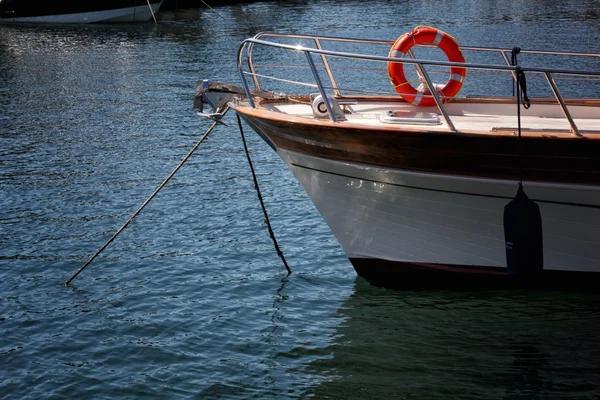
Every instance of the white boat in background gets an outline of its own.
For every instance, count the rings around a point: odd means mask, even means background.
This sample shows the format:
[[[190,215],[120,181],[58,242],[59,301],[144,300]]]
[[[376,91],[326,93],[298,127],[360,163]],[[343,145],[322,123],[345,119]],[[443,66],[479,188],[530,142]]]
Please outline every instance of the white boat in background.
[[[242,42],[237,56],[242,87],[200,81],[194,105],[200,110],[206,103],[219,112],[227,104],[275,150],[291,170],[333,232],[358,274],[377,285],[401,288],[501,287],[519,285],[547,287],[595,287],[600,277],[600,54],[459,46],[457,40],[436,28],[418,27],[393,41],[263,33]],[[433,53],[442,49],[449,61],[415,56],[417,50]],[[557,59],[566,59],[569,67],[560,67]]]
[[[159,9],[164,0],[116,0],[66,1],[19,0],[0,0],[0,23],[89,23],[112,22],[145,22],[150,20]]]

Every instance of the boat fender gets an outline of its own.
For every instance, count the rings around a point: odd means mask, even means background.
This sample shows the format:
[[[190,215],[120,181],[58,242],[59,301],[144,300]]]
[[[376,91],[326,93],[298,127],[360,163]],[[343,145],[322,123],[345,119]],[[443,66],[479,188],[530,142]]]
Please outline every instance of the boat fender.
[[[538,205],[525,194],[522,184],[520,182],[518,191],[514,199],[507,204],[504,209],[504,223],[505,243],[508,275],[518,284],[524,286],[536,285],[543,270],[543,247],[541,214]]]
[[[329,114],[325,103],[321,94],[317,94],[312,101],[312,109],[314,118],[324,119],[329,118]],[[338,102],[335,98],[331,96],[327,96],[330,105],[334,113],[334,115],[337,121],[341,121],[346,120],[344,113],[340,106]]]

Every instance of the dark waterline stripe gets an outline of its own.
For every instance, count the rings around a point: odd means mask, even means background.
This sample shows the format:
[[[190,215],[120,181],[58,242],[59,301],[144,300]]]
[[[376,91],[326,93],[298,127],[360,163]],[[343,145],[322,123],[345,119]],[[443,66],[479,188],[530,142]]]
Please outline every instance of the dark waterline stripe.
[[[514,281],[508,274],[506,268],[474,265],[464,265],[425,263],[404,261],[395,261],[373,258],[349,258],[358,275],[369,281],[372,285],[394,289],[416,290],[421,289],[455,289],[472,290],[505,289],[524,287],[522,283]],[[572,271],[544,270],[537,278],[527,284],[528,288],[572,290],[596,290],[600,281],[600,273],[584,271]]]

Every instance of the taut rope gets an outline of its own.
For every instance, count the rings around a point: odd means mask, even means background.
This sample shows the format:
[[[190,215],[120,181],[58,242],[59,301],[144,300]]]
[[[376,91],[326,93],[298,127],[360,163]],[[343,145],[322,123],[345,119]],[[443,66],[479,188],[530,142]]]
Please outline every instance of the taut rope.
[[[158,193],[178,171],[210,133],[217,125],[220,121],[216,119],[206,132],[175,168],[154,191],[150,196],[112,236],[107,242],[76,271],[65,283],[65,285],[69,285],[72,280],[81,272],[120,234]],[[223,116],[230,109],[227,106],[222,113]]]

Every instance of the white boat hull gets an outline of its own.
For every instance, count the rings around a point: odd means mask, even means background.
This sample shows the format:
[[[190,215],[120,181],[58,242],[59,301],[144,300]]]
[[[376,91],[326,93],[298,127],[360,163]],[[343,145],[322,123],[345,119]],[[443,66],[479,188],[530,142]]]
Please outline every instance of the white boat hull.
[[[504,206],[517,194],[518,182],[511,181],[428,174],[379,168],[318,158],[279,149],[279,153],[305,190],[350,259],[373,259],[442,267],[484,267],[493,271],[507,271],[503,220]],[[523,182],[526,194],[539,205],[542,217],[544,270],[580,272],[600,272],[600,195],[600,187],[594,186]]]

